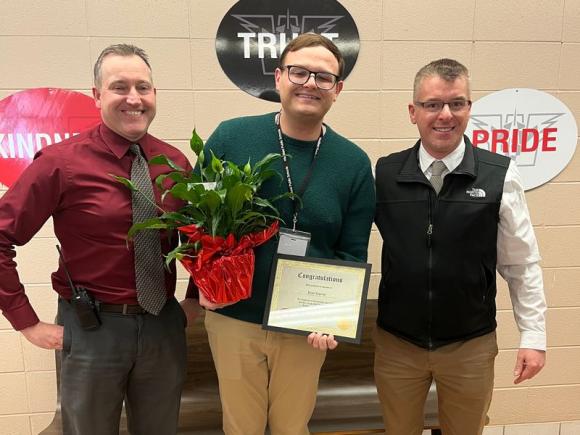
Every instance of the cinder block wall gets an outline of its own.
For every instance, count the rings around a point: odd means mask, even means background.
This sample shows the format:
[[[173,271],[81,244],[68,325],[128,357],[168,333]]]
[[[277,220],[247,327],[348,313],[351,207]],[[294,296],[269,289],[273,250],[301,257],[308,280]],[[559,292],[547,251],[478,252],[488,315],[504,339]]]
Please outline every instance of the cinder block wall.
[[[409,123],[406,106],[411,98],[412,79],[418,67],[438,57],[453,57],[465,63],[471,70],[474,100],[494,90],[512,87],[529,87],[548,91],[565,102],[580,121],[580,0],[341,0],[356,20],[362,41],[358,62],[327,121],[337,130],[359,144],[375,162],[378,157],[411,145],[417,137],[416,128]],[[236,88],[222,72],[214,51],[214,39],[220,21],[235,0],[2,0],[0,7],[0,98],[26,88],[51,86],[77,90],[90,94],[92,64],[102,48],[113,42],[131,42],[146,49],[151,57],[158,94],[158,113],[151,132],[191,154],[186,145],[193,126],[206,138],[222,119],[274,110],[276,105],[250,97]],[[496,384],[490,415],[493,425],[548,422],[531,432],[521,427],[505,429],[506,433],[579,433],[580,404],[580,249],[580,158],[578,152],[566,169],[551,182],[528,193],[529,206],[541,247],[548,300],[549,351],[547,368],[534,380],[516,388],[511,382],[518,339],[506,287],[502,283],[498,303],[500,353],[497,361]],[[50,422],[55,406],[56,391],[53,353],[34,348],[0,317],[0,430],[1,434],[37,434]],[[50,273],[57,264],[54,238],[50,221],[28,245],[18,249],[17,263],[28,294],[43,320],[51,320],[55,314],[56,299],[50,287]],[[374,264],[371,297],[376,297],[380,255],[380,236],[373,230],[370,247],[370,261]],[[180,292],[185,288],[186,275],[180,273]],[[0,196],[7,189],[0,185]]]

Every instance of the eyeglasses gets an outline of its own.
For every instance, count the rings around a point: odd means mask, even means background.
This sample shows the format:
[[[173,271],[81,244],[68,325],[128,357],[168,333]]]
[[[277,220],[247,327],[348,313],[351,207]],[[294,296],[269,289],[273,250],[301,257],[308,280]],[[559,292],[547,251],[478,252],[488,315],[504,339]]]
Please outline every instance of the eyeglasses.
[[[471,107],[473,101],[462,99],[457,99],[446,102],[438,100],[435,100],[423,102],[416,101],[415,104],[420,106],[428,112],[434,113],[438,113],[442,111],[445,105],[449,105],[448,106],[451,112],[459,112],[464,111]]]
[[[314,80],[317,87],[322,90],[331,90],[335,86],[339,79],[339,76],[328,72],[314,72],[302,67],[293,65],[287,65],[281,68],[287,69],[290,82],[299,85],[303,85],[307,83],[311,76],[314,76]]]

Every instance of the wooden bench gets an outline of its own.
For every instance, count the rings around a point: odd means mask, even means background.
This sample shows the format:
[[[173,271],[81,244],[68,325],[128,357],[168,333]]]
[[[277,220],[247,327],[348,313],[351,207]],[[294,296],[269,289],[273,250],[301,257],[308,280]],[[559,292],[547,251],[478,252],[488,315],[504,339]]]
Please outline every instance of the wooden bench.
[[[377,314],[377,300],[369,300],[365,316],[363,339],[362,345],[355,345],[342,343],[336,351],[329,352],[321,373],[316,407],[309,426],[312,433],[381,433],[384,429],[373,374],[374,347],[371,338],[371,334]],[[188,328],[188,377],[183,391],[179,425],[179,434],[203,435],[224,434],[221,430],[221,407],[219,399],[218,383],[202,319],[200,317],[192,327]],[[425,429],[432,429],[433,434],[440,434],[438,427],[436,390],[432,384],[425,408]],[[48,435],[61,434],[60,408],[58,406],[52,424],[41,434]],[[121,423],[121,434],[127,434],[124,414]],[[57,352],[57,380],[59,376],[59,356]]]

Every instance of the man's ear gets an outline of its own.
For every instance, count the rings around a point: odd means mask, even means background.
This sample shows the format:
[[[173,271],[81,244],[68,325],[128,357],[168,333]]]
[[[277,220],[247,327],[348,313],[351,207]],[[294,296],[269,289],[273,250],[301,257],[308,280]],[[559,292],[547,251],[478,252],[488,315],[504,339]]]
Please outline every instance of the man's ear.
[[[344,83],[341,79],[341,81],[338,81],[335,86],[335,91],[334,100],[335,102],[339,94],[342,91]]]
[[[412,124],[416,124],[415,110],[415,106],[413,103],[409,103],[408,105],[408,109],[410,120]]]
[[[282,73],[283,72],[279,69],[281,68],[276,68],[275,71],[275,82],[276,90],[280,91],[279,90],[279,83],[281,79]]]
[[[92,88],[93,97],[95,101],[95,104],[98,109],[101,109],[101,94],[99,90],[95,87]]]

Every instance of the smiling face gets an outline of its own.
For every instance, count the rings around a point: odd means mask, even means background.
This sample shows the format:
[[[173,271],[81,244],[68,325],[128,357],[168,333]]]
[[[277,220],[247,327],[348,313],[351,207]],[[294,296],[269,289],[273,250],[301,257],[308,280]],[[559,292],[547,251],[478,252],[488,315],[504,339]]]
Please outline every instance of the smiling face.
[[[432,113],[417,105],[411,103],[408,107],[411,122],[417,125],[424,148],[434,157],[440,159],[452,152],[459,144],[467,127],[470,115],[469,107],[462,111],[452,112],[446,104],[440,112]],[[423,78],[416,92],[415,101],[424,102],[436,100],[446,102],[457,99],[470,100],[468,81],[465,76],[461,76],[451,81],[447,81],[439,76],[435,75]]]
[[[151,71],[142,59],[137,55],[128,56],[108,55],[103,60],[101,68],[101,80],[98,88],[93,88],[93,93],[96,105],[100,110],[104,124],[121,136],[131,141],[136,142],[144,136],[156,114],[156,91],[152,83]]]
[[[343,81],[338,81],[332,90],[321,90],[316,86],[313,75],[304,85],[293,84],[288,78],[288,68],[281,69],[277,68],[275,72],[276,88],[280,95],[283,113],[287,116],[297,120],[301,119],[310,121],[321,122],[342,89]],[[337,59],[329,50],[322,46],[314,46],[288,52],[284,60],[284,65],[290,65],[299,66],[314,72],[327,72],[337,75],[339,74],[339,65]]]

